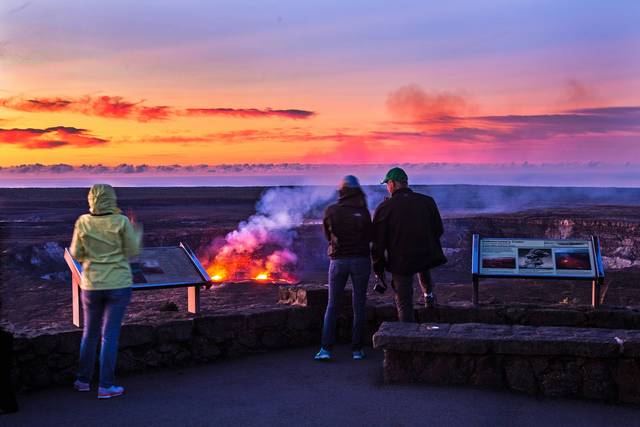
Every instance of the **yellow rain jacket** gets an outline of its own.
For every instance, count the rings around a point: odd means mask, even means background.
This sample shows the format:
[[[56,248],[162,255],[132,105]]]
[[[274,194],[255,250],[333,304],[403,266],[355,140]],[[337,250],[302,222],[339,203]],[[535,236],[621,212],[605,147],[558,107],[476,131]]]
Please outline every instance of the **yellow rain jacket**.
[[[96,184],[89,190],[88,199],[90,213],[79,217],[75,225],[70,251],[75,259],[82,263],[83,269],[80,287],[85,290],[104,290],[130,287],[132,283],[132,275],[128,259],[140,254],[142,233],[140,229],[134,228],[127,217],[123,215],[117,205],[116,193],[110,185],[104,184]]]

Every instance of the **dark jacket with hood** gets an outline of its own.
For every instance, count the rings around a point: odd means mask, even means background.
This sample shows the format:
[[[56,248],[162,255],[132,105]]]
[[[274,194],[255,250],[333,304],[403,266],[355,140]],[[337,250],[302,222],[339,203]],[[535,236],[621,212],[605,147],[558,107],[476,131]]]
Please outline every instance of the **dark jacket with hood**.
[[[443,233],[443,224],[436,204],[432,197],[413,192],[410,188],[403,188],[395,191],[392,196],[380,204],[376,210],[373,221],[373,235],[372,256],[374,272],[381,274],[385,269],[390,272],[402,275],[410,275],[433,268],[446,263],[446,259],[439,240]]]
[[[329,243],[328,254],[331,259],[335,259],[355,257],[370,257],[370,245],[372,234],[372,228],[371,217],[367,207],[364,194],[360,188],[351,188],[347,187],[340,189],[338,202],[326,208],[323,221],[325,235]]]

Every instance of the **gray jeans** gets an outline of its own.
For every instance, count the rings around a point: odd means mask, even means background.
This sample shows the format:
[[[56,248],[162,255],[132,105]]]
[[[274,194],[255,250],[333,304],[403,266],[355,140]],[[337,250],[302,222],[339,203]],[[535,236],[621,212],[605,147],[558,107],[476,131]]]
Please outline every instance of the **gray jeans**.
[[[400,275],[393,273],[392,278],[393,284],[395,288],[395,298],[398,315],[398,320],[401,322],[414,322],[415,320],[414,312],[413,289],[414,275]],[[430,272],[428,270],[417,274],[419,283],[423,293],[426,294],[432,292],[433,283]]]

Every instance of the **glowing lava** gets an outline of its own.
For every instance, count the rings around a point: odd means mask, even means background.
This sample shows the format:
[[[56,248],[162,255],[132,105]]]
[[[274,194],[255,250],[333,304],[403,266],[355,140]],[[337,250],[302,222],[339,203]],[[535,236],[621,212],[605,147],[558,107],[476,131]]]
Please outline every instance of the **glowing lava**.
[[[298,258],[293,249],[293,243],[297,236],[295,229],[303,224],[307,213],[323,205],[334,196],[334,191],[323,189],[273,188],[265,192],[256,206],[257,212],[244,221],[240,222],[237,228],[226,235],[224,239],[216,238],[211,244],[200,251],[200,260],[214,283],[252,282],[269,283],[297,283],[296,273]]]
[[[270,282],[279,283],[295,283],[298,281],[291,271],[297,260],[296,255],[285,249],[283,250],[276,250],[269,254],[262,256],[252,255],[245,253],[239,253],[235,251],[223,250],[219,251],[208,264],[204,262],[207,271],[213,283],[257,281],[264,283]]]

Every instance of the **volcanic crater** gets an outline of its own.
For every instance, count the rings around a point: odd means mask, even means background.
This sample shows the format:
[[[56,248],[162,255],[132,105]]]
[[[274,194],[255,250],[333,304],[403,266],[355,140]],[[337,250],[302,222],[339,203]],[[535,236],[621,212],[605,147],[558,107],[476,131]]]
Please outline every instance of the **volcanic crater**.
[[[601,240],[607,276],[604,297],[604,306],[640,307],[640,291],[636,286],[640,273],[640,211],[634,201],[640,200],[640,190],[630,189],[604,190],[599,189],[456,186],[418,186],[414,190],[435,196],[443,215],[446,230],[442,242],[449,263],[433,272],[440,304],[467,305],[471,296],[470,273],[470,240],[473,233],[496,237],[526,237],[577,238],[598,235]],[[64,249],[69,244],[75,218],[86,211],[86,189],[0,189],[0,229],[1,265],[0,274],[1,322],[15,332],[67,330],[71,325],[70,275],[62,257]],[[217,251],[226,244],[225,237],[237,230],[260,210],[261,198],[271,189],[260,187],[229,188],[209,187],[205,188],[121,188],[117,190],[122,210],[144,224],[144,246],[169,246],[184,242],[194,249],[203,263],[211,263]],[[313,206],[307,206],[294,227],[282,231],[286,233],[266,251],[267,255],[285,249],[296,256],[286,267],[298,283],[326,283],[327,264],[326,245],[319,220],[324,206],[333,199],[332,189],[322,189],[329,196]],[[518,281],[502,279],[481,284],[481,304],[523,303],[550,306],[584,306],[590,304],[590,286],[586,283]],[[229,313],[240,310],[278,306],[278,288],[268,281],[250,274],[244,284],[225,280],[202,293],[202,312]],[[125,322],[152,323],[187,318],[185,288],[134,293]],[[372,209],[385,196],[381,188],[366,188]],[[391,291],[381,296],[370,291],[370,299],[374,304],[392,299]],[[309,189],[300,187],[294,191],[303,193]]]

